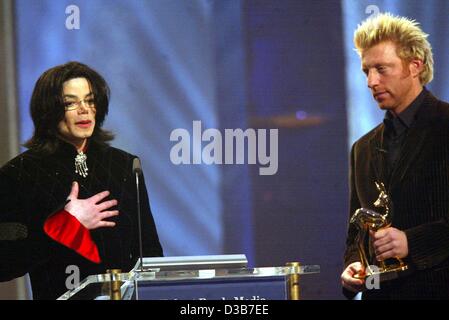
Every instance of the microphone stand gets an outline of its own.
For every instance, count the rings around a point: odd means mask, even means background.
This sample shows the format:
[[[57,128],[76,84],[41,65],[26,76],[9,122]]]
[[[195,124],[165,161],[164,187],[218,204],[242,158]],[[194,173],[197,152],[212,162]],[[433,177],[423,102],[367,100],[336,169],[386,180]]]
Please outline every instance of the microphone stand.
[[[138,227],[139,243],[140,263],[140,271],[143,272],[143,250],[142,237],[141,216],[140,194],[140,189],[139,176],[142,171],[141,170],[140,162],[139,158],[135,158],[133,162],[133,170],[135,174],[136,180],[137,201],[137,205]]]

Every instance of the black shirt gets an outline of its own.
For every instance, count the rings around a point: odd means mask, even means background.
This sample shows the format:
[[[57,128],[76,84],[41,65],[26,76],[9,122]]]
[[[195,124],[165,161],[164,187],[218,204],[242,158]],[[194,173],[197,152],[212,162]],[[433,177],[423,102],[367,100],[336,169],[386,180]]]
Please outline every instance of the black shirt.
[[[399,158],[400,153],[410,127],[413,123],[418,110],[428,92],[425,87],[421,92],[409,106],[402,112],[396,116],[391,112],[387,110],[383,121],[385,126],[383,142],[383,149],[386,150],[386,165],[387,175],[389,176],[394,168]]]

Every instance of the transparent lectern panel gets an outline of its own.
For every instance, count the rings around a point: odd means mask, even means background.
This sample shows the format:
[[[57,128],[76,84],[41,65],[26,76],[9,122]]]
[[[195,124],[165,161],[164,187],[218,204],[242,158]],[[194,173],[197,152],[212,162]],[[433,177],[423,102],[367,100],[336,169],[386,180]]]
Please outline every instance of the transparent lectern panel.
[[[77,299],[99,300],[140,299],[222,299],[286,299],[288,288],[294,276],[297,283],[301,276],[320,273],[319,265],[300,265],[276,267],[268,267],[248,268],[245,255],[229,255],[225,256],[204,256],[168,258],[143,258],[143,272],[139,263],[128,273],[103,274],[90,276],[83,280],[75,289],[68,291],[58,299],[60,300]],[[179,296],[174,295],[177,291]],[[227,268],[223,266],[234,266]]]

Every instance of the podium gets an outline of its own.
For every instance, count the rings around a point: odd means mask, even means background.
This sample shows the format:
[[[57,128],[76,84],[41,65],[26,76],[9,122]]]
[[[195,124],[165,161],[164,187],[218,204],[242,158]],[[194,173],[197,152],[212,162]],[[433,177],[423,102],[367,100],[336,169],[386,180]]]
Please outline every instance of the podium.
[[[248,268],[246,257],[242,255],[216,255],[214,256],[189,256],[158,258],[144,258],[142,262],[138,261],[132,270],[124,273],[119,270],[108,270],[108,273],[89,276],[73,289],[63,294],[58,300],[235,300],[282,300],[289,299],[296,300],[300,299],[300,277],[320,273],[320,267],[316,265],[301,265],[296,262],[288,263],[284,266]]]

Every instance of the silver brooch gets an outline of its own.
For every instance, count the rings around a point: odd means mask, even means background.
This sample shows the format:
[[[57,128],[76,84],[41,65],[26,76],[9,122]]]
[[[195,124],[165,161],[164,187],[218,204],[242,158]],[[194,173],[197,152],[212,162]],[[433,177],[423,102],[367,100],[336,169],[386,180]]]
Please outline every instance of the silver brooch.
[[[88,173],[88,169],[86,159],[87,161],[87,156],[81,151],[80,151],[75,158],[75,172],[82,176],[83,177],[87,177]]]

